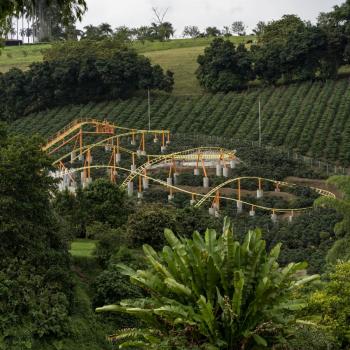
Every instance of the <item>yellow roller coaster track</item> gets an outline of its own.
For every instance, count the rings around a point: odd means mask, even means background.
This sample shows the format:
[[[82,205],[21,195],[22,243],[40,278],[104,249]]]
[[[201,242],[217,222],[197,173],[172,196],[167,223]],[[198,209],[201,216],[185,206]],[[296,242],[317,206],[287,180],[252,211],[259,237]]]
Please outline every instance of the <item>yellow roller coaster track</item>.
[[[53,164],[59,167],[61,174],[66,174],[75,182],[71,174],[81,171],[90,174],[90,169],[111,169],[116,171],[120,170],[129,174],[120,186],[124,189],[137,177],[139,177],[139,190],[142,191],[141,178],[146,178],[164,187],[170,191],[171,196],[174,191],[188,194],[194,199],[199,199],[194,207],[201,207],[204,203],[210,199],[214,199],[214,203],[219,204],[220,200],[224,200],[236,202],[274,213],[300,212],[311,209],[312,207],[289,209],[285,209],[271,208],[247,202],[241,201],[241,182],[245,180],[252,180],[258,182],[258,189],[262,189],[262,182],[268,182],[274,184],[278,190],[280,186],[292,188],[298,185],[285,182],[257,177],[244,177],[232,178],[213,188],[206,194],[194,192],[166,182],[148,175],[148,171],[159,165],[163,165],[173,167],[177,161],[191,162],[195,161],[197,169],[200,161],[202,163],[204,176],[207,176],[205,168],[205,161],[224,161],[224,164],[229,161],[238,159],[235,152],[221,147],[199,147],[168,154],[156,155],[147,154],[141,157],[147,157],[147,161],[135,170],[131,170],[118,166],[115,162],[115,152],[131,154],[134,163],[136,152],[120,146],[119,142],[121,138],[131,136],[134,141],[136,135],[140,135],[140,150],[145,150],[145,135],[152,134],[157,138],[157,134],[162,136],[162,145],[165,146],[165,134],[170,141],[170,132],[167,130],[140,130],[122,127],[112,124],[107,121],[103,121],[95,119],[77,119],[61,130],[48,140],[47,144],[42,148],[50,154],[57,154],[58,150],[75,140],[83,133],[101,135],[107,134],[111,136],[90,144],[85,145],[81,143],[79,146],[79,154],[74,153],[76,145],[72,146],[74,150],[62,156],[58,154],[59,159],[56,159]],[[91,151],[95,148],[107,146],[112,150],[112,157],[114,164],[91,165],[90,161],[82,167],[69,169],[64,165],[64,161],[69,157],[72,163],[82,155],[87,155],[86,159],[91,159]],[[237,198],[223,196],[219,191],[226,186],[237,183]],[[312,187],[308,187],[324,197],[335,198],[335,195],[331,192],[323,189]],[[84,132],[82,128],[86,125],[92,126],[96,128],[94,132],[91,132],[91,128]],[[116,130],[120,130],[120,134],[116,134]],[[71,135],[78,131],[77,135]]]
[[[159,133],[157,134],[164,133],[169,134],[169,130],[140,130],[131,128],[121,127],[117,125],[113,124],[108,121],[104,120],[104,121],[96,119],[88,118],[81,118],[73,121],[55,134],[47,140],[46,144],[42,147],[45,152],[58,143],[62,141],[67,137],[73,133],[79,130],[84,126],[89,125],[93,126],[97,128],[98,127],[104,128],[106,127],[112,130],[120,130],[124,132],[127,131],[131,133]]]
[[[89,166],[90,169],[107,169],[124,171],[134,175],[134,177],[140,176],[141,177],[146,178],[165,187],[174,191],[181,192],[187,194],[193,198],[198,197],[202,198],[196,203],[195,207],[199,208],[208,200],[216,197],[216,194],[219,189],[231,183],[246,179],[261,180],[265,182],[269,182],[290,188],[298,186],[297,185],[285,182],[255,177],[243,177],[231,179],[216,187],[206,194],[196,193],[174,185],[170,185],[165,181],[146,175],[143,171],[139,171],[140,168],[134,171],[119,166],[99,165]],[[235,198],[220,195],[220,199],[235,202],[240,202],[248,206],[275,213],[294,213],[301,212],[313,209],[313,207],[293,208],[285,208],[281,209],[263,206],[251,203]],[[326,197],[335,198],[335,195],[331,192],[321,189],[313,187],[309,187],[321,195]],[[80,167],[78,168],[70,169],[67,174],[71,174],[86,170],[88,167]],[[121,188],[125,188],[122,184]]]
[[[128,183],[134,179],[139,173],[143,173],[146,170],[155,165],[164,162],[176,160],[182,160],[191,161],[197,160],[198,157],[202,158],[203,156],[207,160],[216,160],[220,159],[225,160],[229,160],[236,159],[235,152],[218,147],[199,147],[195,148],[164,155],[159,155],[155,158],[144,164],[139,167],[136,171],[137,173],[132,173],[126,178],[122,184],[122,187],[126,187]]]
[[[197,202],[195,206],[199,207],[221,189],[230,184],[235,183],[239,183],[243,180],[256,180],[259,182],[269,182],[279,186],[289,187],[290,188],[297,187],[297,185],[288,183],[286,182],[268,179],[256,177],[240,177],[238,178],[230,179],[212,189]],[[329,191],[323,189],[312,187],[308,187],[316,192],[322,196],[332,198],[336,198],[335,194]],[[288,212],[293,211],[298,211],[295,209],[281,209],[277,211],[283,212],[284,211]],[[266,208],[257,205],[253,205],[259,208],[266,209]],[[241,201],[238,198],[237,201]],[[244,203],[251,205],[250,203]],[[219,198],[224,198],[223,196]]]

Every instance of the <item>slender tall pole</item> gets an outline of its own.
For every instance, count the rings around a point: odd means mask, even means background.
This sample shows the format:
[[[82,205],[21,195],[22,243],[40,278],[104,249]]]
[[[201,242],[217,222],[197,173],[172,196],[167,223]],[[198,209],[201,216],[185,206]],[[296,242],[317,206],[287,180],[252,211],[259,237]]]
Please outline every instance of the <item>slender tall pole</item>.
[[[261,127],[261,100],[259,96],[259,147],[261,147],[262,143]]]
[[[148,87],[148,120],[149,132],[151,129],[151,107],[150,94],[150,90]]]

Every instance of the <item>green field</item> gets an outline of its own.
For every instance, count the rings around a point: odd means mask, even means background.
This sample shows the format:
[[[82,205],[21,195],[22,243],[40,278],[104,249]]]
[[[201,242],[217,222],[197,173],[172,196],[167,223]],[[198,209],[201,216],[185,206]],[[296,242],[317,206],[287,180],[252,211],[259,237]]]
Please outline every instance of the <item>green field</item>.
[[[137,42],[130,44],[137,52],[141,53],[150,58],[154,64],[160,64],[163,68],[172,70],[175,74],[175,84],[174,93],[179,95],[194,94],[200,94],[201,90],[194,74],[197,67],[197,56],[203,52],[205,47],[208,46],[213,39],[211,38],[199,38],[197,39],[178,39],[165,42],[145,42],[144,44]],[[25,45],[21,47],[10,47],[0,50],[0,72],[7,72],[11,67],[16,67],[25,70],[31,63],[41,61],[43,57],[43,51],[51,46],[47,44],[41,45]],[[247,37],[231,37],[230,40],[236,43],[246,42],[246,41],[254,38],[248,35]]]
[[[320,82],[308,82],[235,93],[194,96],[183,96],[161,95],[152,97],[152,128],[167,128],[176,133],[196,133],[221,136],[247,141],[258,141],[258,98],[262,103],[262,133],[263,143],[295,150],[302,154],[311,156],[321,160],[336,161],[345,166],[350,165],[350,80],[340,79],[336,81]],[[60,107],[34,114],[18,120],[10,126],[13,131],[30,135],[37,132],[46,137],[58,130],[74,119],[81,117],[108,119],[125,127],[148,128],[147,107],[146,96],[124,100]]]
[[[92,240],[82,239],[80,240],[76,240],[71,243],[70,251],[69,251],[72,256],[75,257],[92,257],[93,255],[93,251],[95,250],[96,246],[96,240]]]

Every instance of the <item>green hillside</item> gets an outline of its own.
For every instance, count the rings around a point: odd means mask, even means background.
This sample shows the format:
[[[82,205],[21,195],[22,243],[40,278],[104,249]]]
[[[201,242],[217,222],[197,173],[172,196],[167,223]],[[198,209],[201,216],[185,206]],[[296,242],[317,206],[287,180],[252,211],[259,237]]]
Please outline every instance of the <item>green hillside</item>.
[[[182,96],[162,95],[152,96],[152,128],[169,128],[172,132],[185,133],[197,133],[222,136],[244,140],[258,140],[258,99],[261,98],[262,106],[262,121],[263,143],[293,149],[305,155],[309,155],[317,159],[334,160],[343,165],[350,165],[350,98],[349,79],[341,79],[337,81],[300,83],[286,86],[256,89],[240,93],[236,93],[195,96]],[[76,118],[81,117],[106,118],[122,125],[138,128],[148,128],[146,98],[136,97],[128,100],[92,103],[82,106],[67,106],[41,112],[16,121],[12,126],[13,131],[29,134],[39,133],[46,137]]]
[[[175,73],[175,83],[174,94],[184,95],[189,94],[200,94],[201,90],[194,73],[197,68],[197,58],[211,42],[214,38],[199,38],[197,39],[177,39],[164,42],[144,42],[146,43],[137,42],[130,44],[132,48],[150,58],[154,64],[159,64],[165,69],[169,69]],[[5,72],[14,67],[26,70],[31,63],[41,61],[45,50],[49,48],[50,44],[43,44],[39,45],[26,45],[19,47],[7,47],[0,51],[0,72]],[[239,37],[236,36],[229,39],[236,43],[245,42],[254,38],[251,36]]]

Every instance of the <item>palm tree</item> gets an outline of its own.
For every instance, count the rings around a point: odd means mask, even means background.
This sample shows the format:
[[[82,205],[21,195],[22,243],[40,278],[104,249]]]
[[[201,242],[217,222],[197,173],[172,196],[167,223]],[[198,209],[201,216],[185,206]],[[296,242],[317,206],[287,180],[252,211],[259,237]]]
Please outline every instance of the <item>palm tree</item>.
[[[99,28],[100,31],[102,36],[108,37],[112,35],[113,34],[113,30],[110,24],[106,23],[101,23],[103,24],[100,24],[98,28]]]
[[[314,202],[316,207],[324,206],[335,209],[342,217],[342,221],[336,224],[334,228],[335,233],[340,239],[336,241],[332,248],[330,250],[327,255],[327,261],[331,263],[336,263],[338,259],[346,261],[350,259],[350,176],[332,176],[327,182],[331,185],[335,186],[342,194],[342,198],[329,198],[321,197]]]
[[[37,0],[0,0],[0,19],[14,14],[29,15],[33,15],[37,2]],[[47,0],[47,6],[50,6],[52,2],[55,2],[62,12],[63,18],[69,19],[71,15],[80,20],[87,8],[86,1],[84,0]]]
[[[232,226],[229,221],[225,220],[223,234],[218,236],[214,230],[207,230],[204,237],[195,231],[192,239],[178,238],[169,230],[165,230],[165,236],[168,244],[159,254],[147,245],[143,247],[149,269],[136,271],[123,265],[118,266],[124,274],[130,276],[131,281],[148,292],[150,296],[146,298],[122,301],[119,305],[113,305],[97,308],[97,312],[120,312],[134,315],[144,321],[147,327],[143,329],[126,329],[117,332],[111,339],[123,347],[128,345],[145,349],[159,349],[165,344],[177,347],[181,339],[183,348],[190,349],[209,349],[213,350],[226,349],[251,349],[256,346],[272,346],[287,327],[294,323],[295,319],[291,311],[301,306],[298,301],[293,301],[292,292],[301,285],[318,277],[297,277],[296,273],[306,267],[306,263],[290,264],[282,269],[277,262],[280,250],[280,244],[273,248],[270,253],[266,253],[266,245],[260,230],[249,231],[242,244],[234,240]]]

